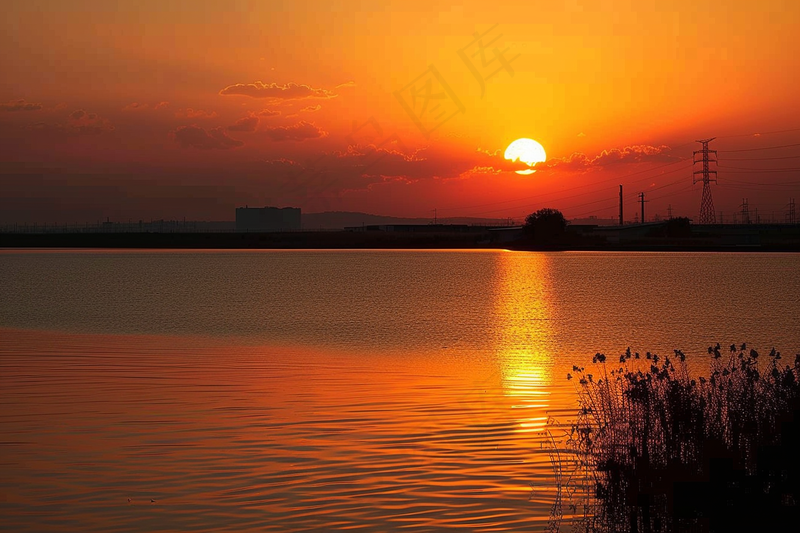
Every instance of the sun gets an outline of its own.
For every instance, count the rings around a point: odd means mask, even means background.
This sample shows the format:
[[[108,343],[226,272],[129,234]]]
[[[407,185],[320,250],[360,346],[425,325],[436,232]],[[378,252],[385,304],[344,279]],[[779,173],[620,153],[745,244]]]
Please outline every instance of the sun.
[[[507,148],[504,154],[504,158],[508,160],[514,161],[518,160],[527,164],[532,165],[538,162],[542,162],[546,161],[546,154],[544,148],[537,141],[527,138],[521,138],[512,142]],[[527,175],[535,172],[535,169],[517,170],[517,174]]]

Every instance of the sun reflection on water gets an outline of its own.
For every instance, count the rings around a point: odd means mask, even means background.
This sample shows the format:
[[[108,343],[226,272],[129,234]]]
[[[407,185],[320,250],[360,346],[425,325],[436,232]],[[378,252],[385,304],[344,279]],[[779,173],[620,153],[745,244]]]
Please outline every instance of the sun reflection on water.
[[[552,309],[548,287],[550,274],[549,258],[543,254],[519,253],[510,252],[498,255],[499,271],[496,302],[498,359],[502,368],[504,396],[511,399],[519,432],[537,432],[545,428],[548,419],[547,411],[551,403],[551,395],[553,356],[551,350],[553,334]]]

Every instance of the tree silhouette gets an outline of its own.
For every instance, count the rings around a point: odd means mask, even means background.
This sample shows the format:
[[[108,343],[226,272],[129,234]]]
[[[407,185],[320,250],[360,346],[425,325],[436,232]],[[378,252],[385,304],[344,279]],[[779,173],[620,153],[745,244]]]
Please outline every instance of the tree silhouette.
[[[545,244],[552,244],[562,241],[566,230],[567,222],[562,213],[558,210],[550,208],[542,208],[526,217],[524,228],[526,235],[536,243]]]
[[[691,228],[690,219],[685,217],[679,217],[668,220],[665,229],[666,236],[672,238],[691,237],[692,233]]]

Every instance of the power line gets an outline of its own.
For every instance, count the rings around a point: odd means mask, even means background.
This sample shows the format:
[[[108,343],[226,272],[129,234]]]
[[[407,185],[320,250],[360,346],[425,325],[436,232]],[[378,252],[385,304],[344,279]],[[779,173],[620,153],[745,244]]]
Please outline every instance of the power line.
[[[738,134],[723,136],[718,136],[718,138],[725,138],[748,137],[757,137],[762,135],[766,135],[780,133],[786,133],[791,132],[800,131],[800,128],[791,128],[793,129],[777,130],[770,131],[764,132],[755,132],[742,134]]]
[[[540,198],[547,196],[585,188],[585,186],[578,186],[558,191],[538,194],[520,198],[474,205],[440,208],[443,211],[455,211],[487,207]],[[625,179],[629,177],[651,172],[686,161],[690,158],[682,158],[682,159],[654,167],[594,182],[594,184],[602,184]],[[724,152],[729,153],[755,151],[800,146],[800,143],[786,145],[751,149],[731,150],[720,150],[717,152]],[[795,129],[779,130],[758,133],[760,135],[800,131],[800,127]],[[657,175],[647,176],[629,183],[635,183],[680,170],[675,170]],[[507,208],[462,215],[463,216],[473,216],[477,214],[481,214],[513,209],[513,207]],[[751,134],[723,136],[719,138],[730,138],[746,136],[751,136]],[[576,197],[597,192],[593,190],[577,194],[572,197]],[[691,141],[671,148],[673,150],[692,144]],[[559,201],[571,198],[571,197],[555,198],[547,201]],[[800,156],[786,156],[785,159],[800,158]],[[753,158],[753,160],[765,160],[773,158]],[[747,158],[731,159],[726,160],[750,160]]]
[[[535,206],[531,204],[525,204],[521,205],[487,211],[469,214],[463,216],[475,216],[482,215],[490,213],[494,213],[507,211],[529,209]],[[591,205],[596,203],[608,200],[608,198],[602,198],[604,199],[596,200],[576,205],[571,207],[582,207],[587,205]],[[560,201],[559,199],[550,201]]]
[[[648,194],[652,192],[664,189],[684,182],[685,178],[681,178],[675,181],[647,190]],[[570,210],[612,199],[610,197],[584,203],[570,206]],[[667,197],[686,192],[692,189],[692,185],[690,185],[674,193],[667,194],[651,199],[656,200]],[[639,195],[635,192],[624,195],[624,198],[630,200]],[[586,212],[589,214],[607,209],[608,208],[599,208]],[[527,205],[508,208],[504,210],[521,209],[527,207]],[[583,215],[573,215],[575,218]],[[590,191],[593,193],[599,191]]]
[[[742,185],[742,184],[726,184],[720,184],[720,187],[727,189],[731,189],[752,190],[766,192],[779,192],[784,193],[792,191],[797,185],[793,185],[792,188],[772,188],[764,187],[763,185],[749,184]]]
[[[452,207],[439,210],[446,211],[462,210],[477,208],[486,207],[539,198],[545,196],[567,192],[575,190],[583,189],[587,186],[582,185],[556,191],[544,193],[508,200],[468,206]],[[592,185],[603,184],[647,172],[658,170],[678,163],[687,161],[688,157],[683,159],[655,167],[603,180],[593,182]],[[682,169],[681,167],[677,169],[652,176],[648,176],[632,183],[668,174]],[[558,199],[567,199],[593,193],[598,191],[592,190],[580,193],[570,197],[566,197]]]
[[[663,189],[668,187],[674,185],[684,182],[684,178],[680,178],[680,179],[675,181],[668,184],[663,185],[659,187],[653,188],[648,190],[648,192],[651,192]]]
[[[511,206],[506,208],[502,208],[469,214],[463,216],[476,216],[485,214],[534,207],[530,204],[522,204],[524,205]],[[577,195],[573,195],[547,200],[553,202],[557,202],[567,200],[588,194],[594,194],[600,192],[600,190],[593,190],[585,193],[581,193]],[[681,178],[677,180],[648,190],[650,192],[660,190],[683,182],[685,178]],[[570,209],[591,205],[607,199],[606,197],[602,199],[570,206]],[[628,199],[635,197],[639,193],[629,193],[624,197]]]
[[[619,204],[615,203],[611,204],[605,207],[599,208],[584,212],[573,215],[573,218],[580,218],[597,213],[599,213],[613,209],[617,208]]]
[[[574,218],[579,218],[617,208],[619,204],[615,201],[613,204],[607,204],[606,206],[600,207],[587,211],[570,215]],[[653,198],[647,201],[654,201],[675,196],[689,192],[693,189],[692,184],[682,189]],[[611,197],[605,200],[611,201]],[[581,206],[572,206],[576,208]],[[598,200],[599,202],[604,200]]]
[[[683,189],[666,194],[651,199],[650,201],[659,200],[665,198],[671,197],[680,194],[691,191],[694,188],[690,185],[691,186],[688,186]]]
[[[754,171],[761,172],[763,171],[767,172],[782,171],[800,171],[800,167],[769,168],[761,169],[754,168],[750,167],[744,167],[724,165],[718,165],[719,167],[724,168],[728,168],[742,170]]]
[[[574,219],[597,213],[610,210],[618,206],[616,203],[614,204],[609,204],[608,206],[587,211],[577,214],[572,215]],[[665,194],[649,200],[647,201],[654,201],[663,199],[686,193],[691,191],[693,187],[690,185],[680,190]]]
[[[516,203],[516,205],[465,214],[461,216],[474,216],[518,210],[523,210],[529,207],[529,202],[521,205],[517,202],[529,200],[545,200],[549,202],[560,202],[600,192],[600,189],[586,190],[585,184],[565,189],[501,201],[465,206],[451,207],[440,209],[447,212],[458,211]],[[595,182],[591,185],[599,185],[628,178],[642,174],[648,175],[627,183],[636,183],[670,174],[694,166],[694,162],[666,172],[652,174],[658,170],[688,161],[688,157],[664,164]],[[791,172],[800,171],[800,168],[768,169],[763,170],[723,165],[718,165],[727,169],[737,169],[725,171],[728,173],[779,172]],[[800,143],[750,149],[728,150],[719,150],[719,152],[732,153],[768,150],[800,146]],[[725,161],[771,160],[800,158],[800,155],[768,158],[730,158]],[[612,200],[605,198],[575,205],[569,207],[572,209]],[[682,179],[648,190],[648,193],[670,187],[682,181]],[[800,131],[800,127],[795,129],[761,132],[759,135]],[[678,194],[682,194],[691,188],[681,190],[651,199],[657,200]],[[563,196],[557,196],[565,193],[583,189],[580,193]],[[608,209],[610,207],[603,207],[587,212],[592,213]],[[748,135],[738,135],[722,136],[721,138],[743,137]],[[691,144],[691,142],[682,145],[674,146],[672,150]],[[635,197],[637,193],[629,193],[626,198]]]
[[[795,155],[791,156],[770,157],[750,158],[724,158],[723,161],[752,161],[771,160],[794,159],[800,158],[800,155]]]
[[[800,184],[800,181],[785,182],[777,183],[763,184],[765,183],[751,182],[745,181],[728,178],[726,178],[724,183],[736,183],[753,185],[757,185],[763,187],[779,186],[788,185],[795,185]]]
[[[730,150],[718,150],[718,152],[723,153],[731,153],[746,152],[768,150],[784,148],[800,146],[800,143],[791,144],[778,146],[744,149]]]
[[[542,199],[543,196],[579,189],[585,189],[585,186],[578,186],[551,193],[545,193],[537,195],[499,202],[482,205],[487,206],[517,202],[521,200]],[[477,216],[491,213],[521,209],[530,205],[526,203],[520,205],[469,213],[461,216]],[[547,199],[548,202],[559,202],[591,194],[596,194],[602,191],[602,189],[593,189],[576,194]],[[635,180],[629,183],[635,183],[663,176],[689,168],[692,165],[686,165],[682,167],[655,175],[647,176],[638,180]],[[612,179],[595,182],[593,184],[599,184],[618,179],[617,177]],[[662,168],[670,165],[664,165],[656,168]],[[638,174],[642,172],[636,172],[628,175]],[[648,169],[652,171],[657,169]],[[670,185],[678,182],[672,182]]]
[[[773,169],[775,170],[767,169],[749,169],[731,170],[727,170],[727,168],[733,168],[731,167],[724,167],[722,168],[726,168],[725,174],[747,174],[758,173],[756,174],[765,173],[777,173],[796,172],[800,172],[800,168],[794,169]]]

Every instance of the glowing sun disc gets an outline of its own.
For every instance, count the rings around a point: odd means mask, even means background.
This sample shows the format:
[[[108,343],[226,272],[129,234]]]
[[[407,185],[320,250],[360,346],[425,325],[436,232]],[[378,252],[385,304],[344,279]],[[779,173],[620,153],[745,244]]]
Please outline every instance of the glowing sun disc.
[[[521,138],[512,142],[507,148],[504,154],[504,158],[508,160],[514,161],[518,160],[527,164],[530,166],[538,162],[542,162],[546,161],[546,154],[544,148],[537,141],[527,138]],[[535,169],[517,170],[517,174],[527,175],[535,172]]]

